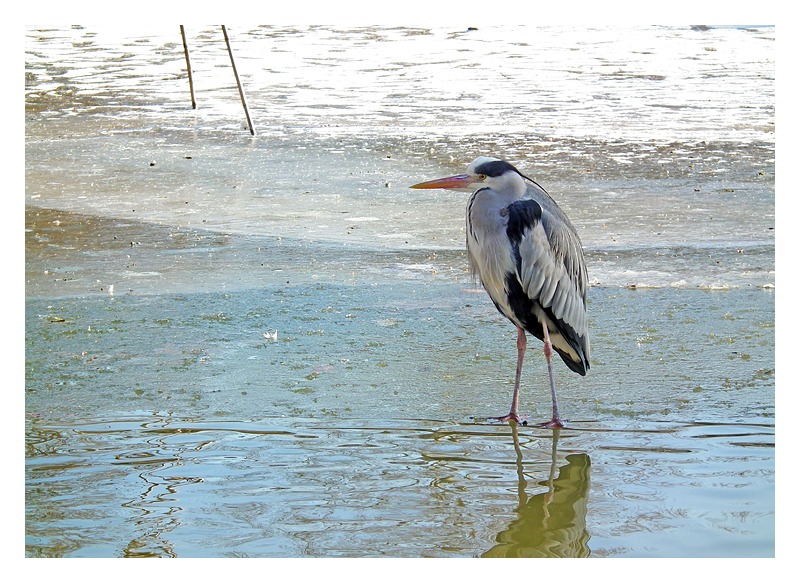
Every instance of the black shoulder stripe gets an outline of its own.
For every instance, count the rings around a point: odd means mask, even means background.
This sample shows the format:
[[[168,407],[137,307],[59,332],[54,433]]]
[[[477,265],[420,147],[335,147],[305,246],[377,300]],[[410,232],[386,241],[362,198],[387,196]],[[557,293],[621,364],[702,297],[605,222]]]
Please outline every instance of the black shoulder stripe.
[[[507,235],[512,245],[517,246],[522,239],[525,233],[541,221],[542,209],[538,202],[529,199],[516,201],[507,207],[508,213]]]

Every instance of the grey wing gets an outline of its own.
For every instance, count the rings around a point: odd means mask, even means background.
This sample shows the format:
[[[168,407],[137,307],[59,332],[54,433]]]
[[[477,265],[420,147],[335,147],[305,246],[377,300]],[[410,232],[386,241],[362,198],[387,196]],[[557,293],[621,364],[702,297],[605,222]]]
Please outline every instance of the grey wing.
[[[560,209],[554,212],[548,205],[542,205],[540,220],[531,225],[520,237],[518,245],[519,258],[518,267],[518,276],[523,289],[529,298],[536,301],[571,330],[564,330],[562,334],[578,343],[586,363],[589,358],[588,323],[586,304],[588,280],[586,267],[580,240],[575,229]]]

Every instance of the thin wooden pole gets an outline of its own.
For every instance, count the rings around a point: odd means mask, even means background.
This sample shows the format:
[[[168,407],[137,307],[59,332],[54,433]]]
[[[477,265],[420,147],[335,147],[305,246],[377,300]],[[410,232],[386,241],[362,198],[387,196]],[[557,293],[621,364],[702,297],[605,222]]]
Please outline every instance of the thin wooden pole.
[[[180,25],[181,34],[185,53],[190,90],[192,104],[192,108],[196,110],[196,103],[193,83],[192,70],[190,60],[189,51],[185,34],[184,26]]]
[[[255,135],[255,133],[244,91],[237,71],[231,46],[225,25],[222,25],[222,28],[233,69],[239,92],[246,116],[251,135]]]

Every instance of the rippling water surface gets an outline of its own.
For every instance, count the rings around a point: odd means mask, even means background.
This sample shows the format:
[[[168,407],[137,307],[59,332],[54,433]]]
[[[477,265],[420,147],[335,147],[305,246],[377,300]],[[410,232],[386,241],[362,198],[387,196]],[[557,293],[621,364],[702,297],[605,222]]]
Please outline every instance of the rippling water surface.
[[[179,28],[138,30],[86,27],[26,29],[26,553],[30,556],[774,556],[774,28],[575,28],[520,26],[472,30],[374,27],[228,28],[258,134],[249,136],[220,28],[187,28],[199,108],[191,110]],[[505,157],[544,186],[572,218],[584,243],[592,286],[588,295],[593,368],[584,379],[558,365],[557,378],[567,429],[557,431],[487,422],[508,409],[515,358],[514,331],[465,272],[464,194],[407,189],[415,182],[459,172],[479,153]],[[524,370],[523,411],[536,421],[549,415],[546,366],[532,343]]]

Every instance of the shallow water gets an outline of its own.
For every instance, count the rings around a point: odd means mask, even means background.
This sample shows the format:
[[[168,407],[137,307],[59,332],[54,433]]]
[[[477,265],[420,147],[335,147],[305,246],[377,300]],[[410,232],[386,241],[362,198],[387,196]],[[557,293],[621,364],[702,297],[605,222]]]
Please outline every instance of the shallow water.
[[[560,432],[427,420],[336,420],[295,417],[246,422],[224,419],[201,421],[154,415],[149,417],[78,422],[28,433],[29,554],[40,555],[99,556],[392,556],[397,557],[496,556],[716,556],[723,547],[727,556],[765,556],[775,552],[767,534],[773,527],[771,426],[756,423],[714,424],[638,423],[605,427],[583,422]]]
[[[178,30],[129,31],[78,28],[28,31],[26,90],[26,554],[40,556],[774,556],[774,29],[637,28],[633,29],[484,28],[468,33],[444,29],[328,28],[230,30],[259,135],[248,136],[219,30],[189,31],[200,109],[191,111]],[[509,406],[516,352],[513,332],[465,271],[462,193],[407,190],[417,181],[458,172],[478,153],[502,154],[544,185],[574,220],[585,246],[590,278],[591,371],[585,379],[557,366],[560,404],[569,426],[561,431],[490,423]],[[521,407],[534,423],[549,416],[547,373],[539,347],[529,344]]]

